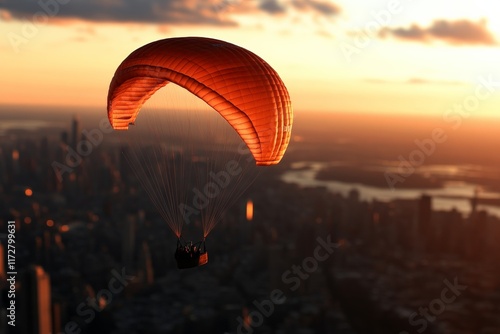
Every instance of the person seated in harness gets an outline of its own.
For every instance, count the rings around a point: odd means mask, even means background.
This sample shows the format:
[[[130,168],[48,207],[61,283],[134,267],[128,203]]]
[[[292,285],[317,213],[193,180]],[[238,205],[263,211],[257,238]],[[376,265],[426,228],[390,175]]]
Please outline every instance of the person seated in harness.
[[[208,262],[208,253],[206,250],[205,239],[195,244],[192,243],[192,241],[188,242],[184,242],[180,237],[177,242],[177,248],[175,254],[175,258],[179,269],[192,268],[192,267],[201,266]]]

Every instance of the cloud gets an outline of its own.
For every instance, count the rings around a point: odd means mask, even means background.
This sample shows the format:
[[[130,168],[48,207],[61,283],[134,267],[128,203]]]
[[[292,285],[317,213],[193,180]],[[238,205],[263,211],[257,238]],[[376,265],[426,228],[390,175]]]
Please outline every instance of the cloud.
[[[296,9],[300,11],[307,12],[307,11],[327,16],[331,16],[339,14],[341,11],[340,7],[330,2],[313,0],[292,0],[291,5]]]
[[[423,28],[416,24],[411,25],[409,28],[385,28],[380,31],[380,36],[383,37],[390,35],[400,39],[421,42],[429,42],[435,40],[440,40],[453,45],[496,45],[498,44],[493,35],[488,29],[485,20],[474,22],[463,19],[454,21],[440,20],[435,20],[428,28]]]
[[[379,78],[367,78],[363,80],[368,83],[379,84],[405,84],[416,85],[424,84],[447,85],[464,85],[465,83],[460,81],[448,80],[432,79],[417,77],[413,77],[403,81],[391,80]]]
[[[285,12],[286,8],[276,0],[264,0],[260,2],[259,8],[266,12],[270,14],[281,14]]]
[[[418,77],[414,77],[409,79],[405,82],[408,84],[429,84],[448,85],[464,85],[464,82],[451,80],[428,79]]]
[[[73,19],[98,22],[141,23],[174,24],[206,25],[233,26],[237,23],[227,17],[220,15],[217,9],[222,0],[206,0],[202,1],[190,0],[72,0],[59,2],[55,1],[9,0],[1,0],[0,5],[0,12],[6,12],[14,19],[33,19],[34,15],[38,13],[46,14],[53,21],[63,21]],[[7,16],[3,14],[3,19]]]
[[[1,20],[5,21],[9,21],[13,18],[12,17],[9,11],[0,9],[0,21]],[[1,8],[1,2],[0,4],[0,8]]]
[[[51,1],[47,0],[38,1],[30,0],[0,0],[0,20],[20,19],[33,20],[35,14],[39,13],[47,15],[52,23],[62,22],[72,20],[81,20],[95,22],[134,23],[146,23],[180,25],[194,25],[233,26],[237,25],[233,15],[266,13],[272,15],[281,15],[287,13],[289,9],[312,13],[317,15],[332,16],[340,13],[340,7],[328,2],[317,0],[289,0],[285,1],[275,0],[142,0],[55,0]]]

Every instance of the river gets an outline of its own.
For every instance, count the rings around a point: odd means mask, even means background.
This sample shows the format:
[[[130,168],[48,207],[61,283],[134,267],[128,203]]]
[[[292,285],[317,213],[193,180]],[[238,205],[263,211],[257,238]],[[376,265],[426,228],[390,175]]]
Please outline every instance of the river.
[[[323,168],[328,166],[328,163],[320,162],[294,162],[290,170],[282,175],[282,179],[284,182],[296,184],[303,187],[310,187],[323,186],[333,192],[346,196],[354,188],[358,190],[360,195],[360,200],[371,201],[375,199],[382,201],[389,201],[397,199],[417,199],[424,193],[433,197],[432,204],[434,210],[441,210],[448,211],[455,208],[465,216],[471,213],[471,206],[470,201],[466,198],[472,198],[478,185],[464,182],[447,182],[444,187],[435,189],[414,189],[396,188],[392,190],[388,187],[383,188],[371,186],[359,183],[348,183],[330,180],[320,180],[316,179],[316,174]],[[500,217],[500,207],[489,205],[478,205],[476,209],[486,211],[495,216]],[[480,192],[481,198],[500,198],[500,193],[490,192]],[[454,197],[465,197],[463,198],[452,198]]]

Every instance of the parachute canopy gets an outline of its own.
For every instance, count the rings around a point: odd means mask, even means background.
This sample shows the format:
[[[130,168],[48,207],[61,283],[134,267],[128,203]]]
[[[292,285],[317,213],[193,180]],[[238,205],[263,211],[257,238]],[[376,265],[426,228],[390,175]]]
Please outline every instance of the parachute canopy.
[[[214,39],[198,37],[184,37],[159,40],[146,45],[132,52],[117,69],[109,87],[108,96],[108,118],[114,129],[128,129],[129,124],[133,124],[142,106],[156,91],[170,82],[174,83],[186,89],[203,100],[217,111],[237,132],[246,144],[256,161],[256,165],[270,165],[278,163],[282,158],[288,145],[293,121],[293,113],[289,94],[284,84],[274,69],[262,59],[250,51],[230,43]]]

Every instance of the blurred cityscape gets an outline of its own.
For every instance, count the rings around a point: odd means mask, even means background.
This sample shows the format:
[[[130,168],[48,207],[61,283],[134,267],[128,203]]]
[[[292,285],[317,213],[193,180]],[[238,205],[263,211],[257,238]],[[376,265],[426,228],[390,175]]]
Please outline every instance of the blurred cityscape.
[[[286,162],[265,170],[228,211],[207,240],[210,262],[201,268],[177,270],[174,255],[176,239],[159,215],[122,155],[123,146],[100,140],[97,132],[84,134],[76,117],[68,130],[51,137],[26,131],[4,132],[0,146],[0,284],[0,333],[264,333],[342,333],[418,333],[489,334],[500,333],[500,219],[476,208],[477,199],[470,199],[471,213],[466,216],[455,210],[433,211],[433,198],[426,195],[410,200],[362,201],[356,188],[345,197],[321,187],[303,189],[279,179],[293,160],[293,151]],[[8,220],[15,222],[15,327],[8,324],[11,286],[8,264]],[[96,143],[79,149],[87,156],[70,158],[71,166],[67,165],[67,155],[76,151],[80,142]],[[61,163],[55,171],[53,161]]]

